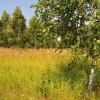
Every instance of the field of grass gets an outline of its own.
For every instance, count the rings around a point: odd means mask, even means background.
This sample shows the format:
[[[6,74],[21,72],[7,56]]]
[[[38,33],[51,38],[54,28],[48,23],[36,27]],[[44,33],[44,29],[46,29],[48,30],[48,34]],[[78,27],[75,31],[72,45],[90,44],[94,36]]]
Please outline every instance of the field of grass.
[[[100,74],[100,59],[98,59],[97,69],[94,88],[95,88],[95,92],[92,93],[88,95],[88,96],[84,94],[86,90],[87,83],[90,67],[90,61],[83,56],[82,55],[76,58],[73,57],[73,53],[69,50],[64,50],[61,52],[55,52],[55,50],[51,49],[38,49],[40,50],[32,49],[28,49],[24,50],[18,49],[7,49],[1,48],[0,51],[0,100],[100,100]]]

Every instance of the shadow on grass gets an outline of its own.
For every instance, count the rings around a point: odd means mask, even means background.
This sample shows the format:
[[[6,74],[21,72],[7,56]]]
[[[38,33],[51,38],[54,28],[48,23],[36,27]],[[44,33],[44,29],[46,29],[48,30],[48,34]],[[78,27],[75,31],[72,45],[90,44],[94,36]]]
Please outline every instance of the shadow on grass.
[[[39,89],[42,95],[46,98],[48,97],[50,93],[49,90],[51,87],[52,85],[54,90],[55,89],[59,87],[60,87],[62,82],[66,82],[66,86],[68,82],[69,84],[69,85],[75,93],[76,92],[80,92],[82,94],[86,91],[88,79],[90,71],[91,66],[88,62],[88,58],[84,58],[80,59],[81,58],[76,58],[72,60],[67,64],[61,64],[57,66],[57,70],[55,71],[47,70],[46,73],[43,74],[41,78],[41,81]],[[95,86],[94,84],[95,90],[100,89],[100,70],[98,67],[96,71],[95,82]]]
[[[72,60],[69,64],[66,64],[60,65],[59,69],[60,67],[59,71],[61,74],[62,78],[63,78],[67,81],[69,81],[69,83],[73,89],[77,83],[77,82],[81,81],[79,82],[86,82],[87,78],[88,79],[90,68],[91,67],[87,61],[87,59],[86,58],[81,60],[78,58],[76,58]]]
[[[96,69],[95,79],[94,86],[93,88],[96,94],[99,95],[100,98],[100,68],[98,66]]]
[[[88,62],[88,60],[89,59],[85,58],[81,60],[77,58],[76,58],[73,60],[68,64],[60,65],[59,69],[60,67],[59,72],[60,72],[63,79],[69,82],[69,84],[71,87],[73,91],[78,84],[80,85],[81,83],[82,88],[83,88],[81,92],[81,93],[83,96],[85,92],[86,93],[88,82],[88,80],[90,72],[91,66]],[[95,79],[93,87],[94,98],[95,98],[99,100],[98,98],[100,98],[100,68],[98,65],[95,72]],[[79,87],[78,89],[80,89]]]

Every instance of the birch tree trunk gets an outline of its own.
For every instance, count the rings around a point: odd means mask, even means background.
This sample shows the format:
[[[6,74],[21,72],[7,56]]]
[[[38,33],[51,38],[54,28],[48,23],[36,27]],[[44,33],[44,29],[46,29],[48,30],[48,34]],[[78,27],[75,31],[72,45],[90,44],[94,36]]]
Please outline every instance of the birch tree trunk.
[[[96,58],[94,58],[96,57],[92,58],[92,64],[90,73],[89,78],[88,87],[87,91],[90,92],[92,91],[93,87],[94,80],[95,76],[96,64]]]

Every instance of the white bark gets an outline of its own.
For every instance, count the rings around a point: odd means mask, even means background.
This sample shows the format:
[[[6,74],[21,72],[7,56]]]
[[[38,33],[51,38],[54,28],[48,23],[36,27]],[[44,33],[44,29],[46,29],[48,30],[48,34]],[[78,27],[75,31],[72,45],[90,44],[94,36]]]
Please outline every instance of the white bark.
[[[94,58],[93,57],[93,62],[90,74],[89,79],[88,88],[88,90],[90,93],[93,87],[94,80],[95,74],[96,63],[96,59]]]

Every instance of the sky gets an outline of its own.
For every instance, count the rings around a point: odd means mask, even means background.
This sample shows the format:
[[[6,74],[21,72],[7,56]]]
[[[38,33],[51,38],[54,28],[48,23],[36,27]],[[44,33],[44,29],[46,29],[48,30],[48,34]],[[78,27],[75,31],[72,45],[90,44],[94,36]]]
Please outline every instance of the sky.
[[[5,10],[11,15],[16,7],[17,6],[19,6],[21,9],[23,14],[27,20],[27,22],[28,22],[30,18],[34,15],[34,12],[32,8],[30,8],[30,7],[32,3],[36,3],[38,1],[36,0],[0,0],[0,16],[1,16],[3,11]]]

